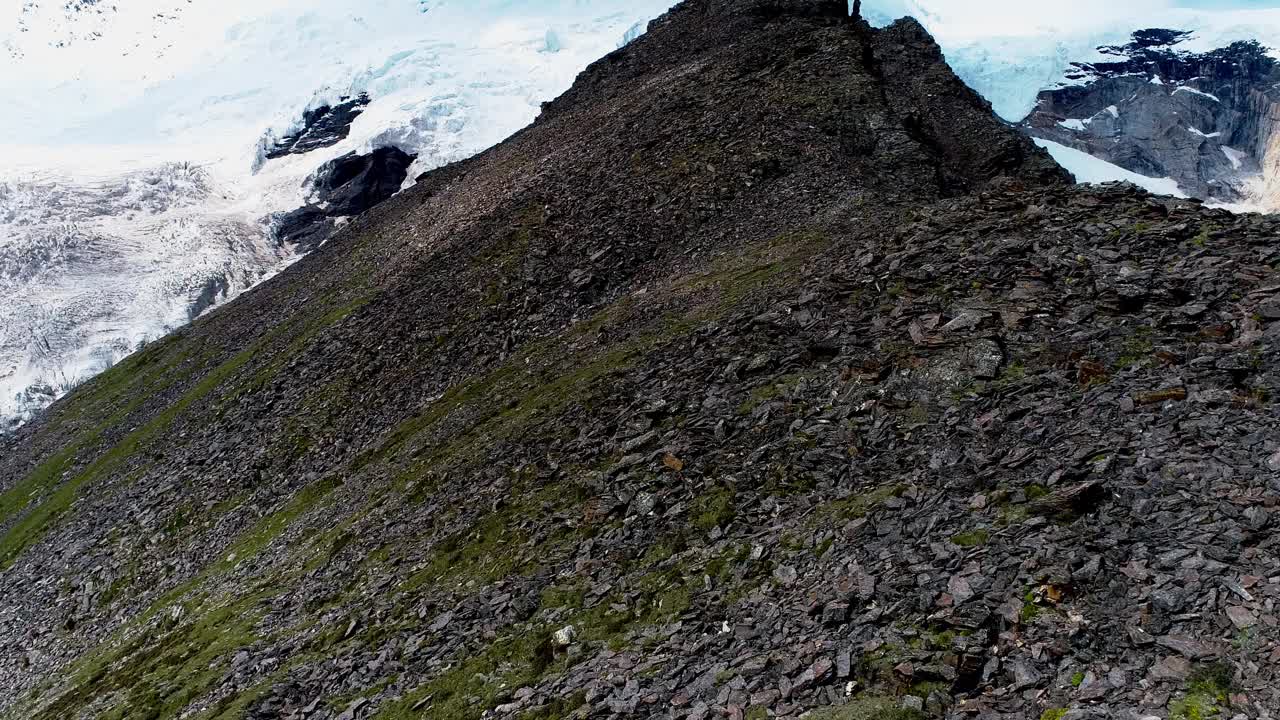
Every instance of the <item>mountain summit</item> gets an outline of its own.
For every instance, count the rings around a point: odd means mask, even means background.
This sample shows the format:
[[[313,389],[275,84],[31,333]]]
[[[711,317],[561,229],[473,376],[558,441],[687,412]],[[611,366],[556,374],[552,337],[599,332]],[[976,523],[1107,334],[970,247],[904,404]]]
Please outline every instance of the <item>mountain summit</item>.
[[[424,175],[416,185],[349,222],[295,266],[78,389],[0,445],[0,718],[81,718],[710,718],[1133,717],[1277,710],[1274,646],[1275,550],[1266,533],[1276,501],[1280,430],[1273,411],[1277,223],[1113,187],[1085,190],[952,74],[928,33],[908,19],[879,31],[846,14],[843,0],[688,0],[654,22],[647,34],[594,64],[526,130],[476,157]]]

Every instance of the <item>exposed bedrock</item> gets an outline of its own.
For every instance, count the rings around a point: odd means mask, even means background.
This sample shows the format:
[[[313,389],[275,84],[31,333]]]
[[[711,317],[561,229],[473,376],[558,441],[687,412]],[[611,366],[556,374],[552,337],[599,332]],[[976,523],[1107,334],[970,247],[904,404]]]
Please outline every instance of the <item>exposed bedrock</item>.
[[[367,154],[349,153],[323,164],[308,181],[312,188],[310,204],[278,216],[275,220],[276,236],[281,243],[297,246],[300,252],[308,252],[323,243],[337,227],[339,218],[356,216],[386,200],[399,191],[407,176],[409,167],[416,157],[393,147],[384,147]]]
[[[351,125],[370,103],[370,97],[362,92],[358,97],[350,99],[344,98],[336,105],[323,105],[304,112],[301,127],[298,131],[273,142],[268,141],[272,147],[266,151],[265,156],[267,160],[280,158],[293,154],[303,154],[313,150],[334,145],[349,136]]]

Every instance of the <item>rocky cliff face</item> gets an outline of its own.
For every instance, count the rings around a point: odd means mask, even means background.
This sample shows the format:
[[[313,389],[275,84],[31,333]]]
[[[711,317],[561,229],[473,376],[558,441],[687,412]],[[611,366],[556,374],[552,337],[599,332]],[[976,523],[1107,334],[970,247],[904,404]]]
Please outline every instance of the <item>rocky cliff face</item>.
[[[1260,44],[1241,42],[1207,53],[1192,53],[1176,49],[1191,34],[1172,30],[1153,29],[1136,32],[1128,45],[1098,48],[1114,60],[1095,63],[1077,63],[1064,86],[1042,92],[1036,109],[1023,123],[1030,134],[1072,147],[1147,176],[1173,178],[1190,196],[1225,202],[1255,202],[1274,207],[1273,171],[1280,158],[1276,153],[1276,85],[1280,80],[1280,69]]]
[[[349,136],[351,125],[370,103],[370,98],[366,92],[355,98],[343,98],[335,105],[324,104],[304,112],[298,131],[278,139],[270,137],[264,138],[262,145],[263,161],[277,159],[294,154],[304,154],[313,150],[334,145]]]
[[[303,253],[311,251],[330,237],[339,224],[368,210],[390,198],[401,189],[415,157],[394,147],[382,147],[365,154],[349,153],[324,164],[303,183],[311,199],[307,205],[273,218],[274,234],[279,241]]]
[[[529,128],[477,158],[441,169],[355,220],[291,269],[86,385],[0,447],[0,716],[18,718],[729,718],[1116,717],[1276,711],[1275,549],[1269,539],[1280,437],[1274,414],[1277,224],[1115,188],[1083,190],[953,76],[925,31],[909,20],[879,31],[844,15],[844,0],[689,0],[653,24],[648,34],[595,64]]]

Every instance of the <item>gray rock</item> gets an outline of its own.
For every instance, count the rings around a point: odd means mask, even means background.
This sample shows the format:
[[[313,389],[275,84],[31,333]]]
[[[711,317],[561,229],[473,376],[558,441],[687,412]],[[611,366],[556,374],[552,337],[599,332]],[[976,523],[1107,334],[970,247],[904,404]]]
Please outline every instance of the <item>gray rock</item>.
[[[1169,656],[1161,659],[1151,667],[1150,674],[1153,680],[1180,682],[1186,679],[1191,671],[1191,663],[1186,658],[1175,656]]]
[[[576,640],[578,635],[577,630],[573,625],[568,625],[554,632],[552,636],[553,646],[561,648],[566,648],[573,644]]]
[[[829,625],[838,625],[844,623],[849,615],[850,609],[848,603],[840,602],[830,602],[825,605],[822,612],[822,619],[824,624]]]
[[[957,575],[953,575],[948,583],[948,590],[954,599],[957,605],[965,603],[975,595],[967,578]]]
[[[798,574],[795,568],[787,565],[780,565],[774,569],[773,574],[774,579],[782,585],[787,586],[795,584],[798,579]]]
[[[1261,530],[1266,527],[1270,519],[1270,513],[1264,508],[1255,505],[1246,509],[1244,513],[1244,517],[1248,525],[1251,529],[1256,531]]]
[[[1235,627],[1239,629],[1248,629],[1258,624],[1258,618],[1256,614],[1245,608],[1238,606],[1228,606],[1225,611],[1226,615]]]
[[[1217,656],[1220,652],[1214,645],[1201,641],[1189,636],[1169,634],[1157,637],[1156,644],[1178,653],[1191,660],[1199,660]]]

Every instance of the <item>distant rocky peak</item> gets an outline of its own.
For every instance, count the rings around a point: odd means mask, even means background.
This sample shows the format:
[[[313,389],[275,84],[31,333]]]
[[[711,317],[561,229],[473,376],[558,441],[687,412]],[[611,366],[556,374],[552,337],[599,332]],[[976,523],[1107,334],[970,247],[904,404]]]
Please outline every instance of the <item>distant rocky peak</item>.
[[[1245,203],[1266,208],[1276,207],[1280,194],[1265,189],[1278,184],[1270,168],[1280,168],[1280,157],[1273,109],[1279,96],[1280,69],[1267,48],[1257,41],[1240,41],[1202,53],[1181,49],[1195,34],[1179,29],[1151,28],[1135,31],[1128,43],[1098,47],[1105,60],[1073,63],[1060,84],[1040,93],[1035,110],[1022,122],[1026,133],[1078,150],[1142,176],[1173,179],[1187,195],[1211,201]]]

